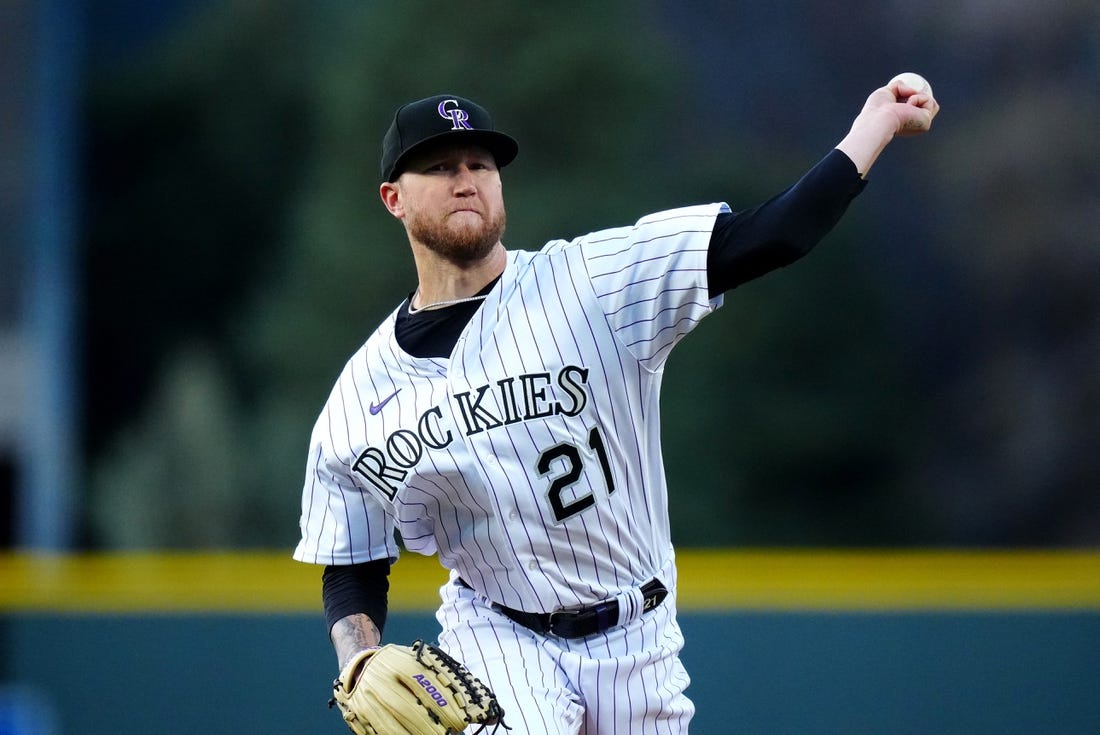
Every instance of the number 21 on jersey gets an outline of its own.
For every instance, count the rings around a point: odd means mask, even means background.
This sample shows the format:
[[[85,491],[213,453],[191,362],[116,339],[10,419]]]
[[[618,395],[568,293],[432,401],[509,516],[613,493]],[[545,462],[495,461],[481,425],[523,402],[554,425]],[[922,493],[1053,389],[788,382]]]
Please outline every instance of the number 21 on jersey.
[[[555,520],[560,523],[572,516],[593,506],[596,501],[594,495],[590,492],[567,502],[563,497],[563,493],[579,481],[585,469],[581,452],[574,443],[562,442],[547,449],[540,455],[537,465],[537,469],[540,475],[548,478],[550,482],[547,495]],[[613,494],[615,487],[605,444],[598,427],[593,427],[588,436],[588,446],[595,454],[602,471],[608,494]]]

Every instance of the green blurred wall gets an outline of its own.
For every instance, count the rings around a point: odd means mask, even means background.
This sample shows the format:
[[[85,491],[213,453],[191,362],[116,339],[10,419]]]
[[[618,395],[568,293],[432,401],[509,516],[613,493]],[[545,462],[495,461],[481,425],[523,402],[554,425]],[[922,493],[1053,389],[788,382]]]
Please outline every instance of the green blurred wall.
[[[689,641],[682,657],[694,679],[689,691],[698,708],[693,733],[821,733],[934,733],[938,735],[1095,734],[1100,720],[1100,614],[1088,612],[781,613],[783,612],[684,613],[681,622]],[[179,735],[343,733],[345,729],[337,714],[325,707],[336,662],[316,615],[205,615],[151,614],[110,616],[18,614],[0,619],[5,679],[29,686],[54,707],[60,735]],[[387,638],[407,641],[439,629],[429,613],[401,613],[389,622]]]
[[[694,680],[688,692],[698,706],[693,733],[1009,735],[1082,735],[1100,732],[1100,553],[1063,551],[823,550],[689,550],[678,551],[678,607],[687,642],[682,658]],[[320,611],[320,567],[293,562],[285,551],[246,554],[0,555],[0,735],[179,735],[343,733],[343,722],[326,706],[336,665]],[[433,639],[440,630],[432,614],[446,573],[434,558],[405,553],[392,570],[387,641]],[[14,721],[20,714],[55,727]]]

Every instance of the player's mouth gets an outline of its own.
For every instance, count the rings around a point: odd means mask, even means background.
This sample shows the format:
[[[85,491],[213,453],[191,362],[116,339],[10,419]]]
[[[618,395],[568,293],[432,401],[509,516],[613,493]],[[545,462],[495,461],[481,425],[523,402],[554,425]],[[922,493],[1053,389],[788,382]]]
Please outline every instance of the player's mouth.
[[[452,211],[450,216],[461,215],[467,213],[475,215],[481,218],[482,214],[479,210],[472,208],[461,208]]]

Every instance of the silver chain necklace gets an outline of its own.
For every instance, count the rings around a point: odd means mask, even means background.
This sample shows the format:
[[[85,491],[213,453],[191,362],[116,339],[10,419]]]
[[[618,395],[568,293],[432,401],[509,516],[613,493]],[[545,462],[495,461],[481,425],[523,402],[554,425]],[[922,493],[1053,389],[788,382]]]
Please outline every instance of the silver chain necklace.
[[[419,288],[409,300],[408,313],[411,315],[424,311],[439,309],[458,304],[484,300],[488,294],[477,295],[468,297],[440,301],[428,304],[419,308],[413,308],[413,302],[419,294]]]

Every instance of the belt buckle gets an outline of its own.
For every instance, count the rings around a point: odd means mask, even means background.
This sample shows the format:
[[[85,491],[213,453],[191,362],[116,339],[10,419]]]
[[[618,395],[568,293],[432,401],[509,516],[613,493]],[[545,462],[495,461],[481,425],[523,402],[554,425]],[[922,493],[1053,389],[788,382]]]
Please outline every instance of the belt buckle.
[[[548,614],[547,621],[548,632],[559,637],[571,639],[587,636],[594,632],[582,629],[581,622],[587,610],[575,610],[566,609],[554,611]]]
[[[563,637],[569,637],[555,631],[555,619],[567,613],[565,610],[555,610],[548,613],[546,622],[547,632],[556,635]]]

